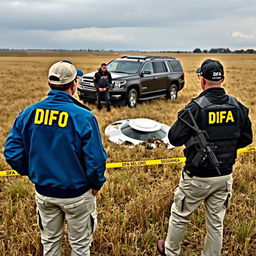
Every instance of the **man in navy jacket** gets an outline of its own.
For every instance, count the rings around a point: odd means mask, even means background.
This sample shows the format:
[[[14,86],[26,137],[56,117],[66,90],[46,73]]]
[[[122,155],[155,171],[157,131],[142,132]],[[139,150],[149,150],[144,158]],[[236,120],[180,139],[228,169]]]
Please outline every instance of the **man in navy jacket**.
[[[48,82],[51,89],[47,98],[25,109],[18,115],[6,141],[4,153],[7,162],[18,172],[22,175],[27,175],[35,185],[38,222],[41,232],[42,243],[44,248],[44,255],[61,255],[61,241],[63,234],[64,220],[66,219],[68,227],[68,235],[73,255],[90,255],[90,246],[92,239],[92,234],[95,230],[97,217],[96,208],[96,195],[106,180],[104,174],[107,155],[103,147],[97,122],[91,111],[72,97],[77,87],[77,71],[71,63],[63,61],[54,64],[49,70]]]

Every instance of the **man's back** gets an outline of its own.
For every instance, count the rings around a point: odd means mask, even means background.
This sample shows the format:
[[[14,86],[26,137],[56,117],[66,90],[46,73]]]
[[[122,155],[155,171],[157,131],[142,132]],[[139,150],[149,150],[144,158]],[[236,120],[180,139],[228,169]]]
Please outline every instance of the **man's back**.
[[[223,88],[211,88],[201,93],[198,97],[190,102],[184,109],[190,109],[200,129],[207,131],[210,141],[214,142],[215,147],[214,150],[220,161],[220,168],[224,176],[232,172],[232,167],[235,162],[236,156],[236,150],[251,143],[251,124],[248,118],[248,109],[236,100],[236,103],[229,104],[229,97],[225,92]],[[188,144],[189,139],[194,136],[194,132],[185,124],[181,121],[177,120],[170,130],[169,135],[170,142],[174,145]],[[196,171],[197,175],[201,177],[210,176],[218,176],[213,166],[209,165],[208,161],[204,161],[206,166],[202,165],[198,167],[193,165],[192,161],[197,151],[191,146],[184,149],[185,156],[187,157],[186,168],[192,172]],[[217,120],[208,120],[208,115],[223,112],[222,114],[228,113],[230,111],[234,111],[232,117],[235,120],[227,120],[228,116],[226,115],[227,119],[221,121],[216,119]],[[197,103],[197,101],[203,99],[204,96],[209,103],[209,106],[204,107]],[[182,114],[184,110],[182,110],[178,115]],[[212,121],[209,125],[208,121]]]
[[[45,194],[49,188],[56,188],[54,195],[57,196],[59,188],[61,195],[64,189],[71,196],[74,189],[78,194],[81,189],[86,191],[92,187],[92,183],[96,187],[101,185],[105,180],[104,176],[100,174],[105,170],[105,165],[101,165],[107,157],[101,143],[96,119],[91,112],[74,104],[70,95],[64,92],[51,90],[47,98],[27,108],[21,112],[17,119],[15,127],[11,132],[18,133],[22,136],[25,149],[25,155],[29,160],[24,167],[31,181],[36,184],[37,191]],[[5,152],[8,161],[8,155],[12,153],[8,151],[8,140],[7,142]],[[100,177],[94,177],[98,172]],[[19,171],[19,165],[16,169]],[[100,167],[97,163],[101,163]],[[91,173],[93,177],[89,177]]]
[[[251,123],[248,114],[248,109],[231,96],[227,95],[221,85],[224,80],[224,69],[221,63],[216,60],[206,59],[198,70],[201,88],[204,90],[198,97],[194,99],[182,110],[178,114],[178,118],[170,130],[168,135],[171,144],[178,146],[185,144],[184,154],[186,157],[186,163],[182,172],[179,185],[175,190],[174,195],[174,200],[171,209],[168,232],[166,240],[159,240],[157,246],[158,250],[161,255],[180,255],[181,248],[180,243],[184,236],[184,234],[193,212],[198,208],[201,203],[204,203],[207,231],[201,256],[217,256],[221,254],[223,235],[223,222],[226,210],[232,196],[232,168],[235,162],[237,148],[245,146],[252,142],[252,134]]]
[[[43,256],[61,255],[61,247],[65,222],[67,222],[67,229],[69,242],[72,249],[71,255],[90,255],[90,248],[92,241],[92,236],[97,224],[96,196],[106,179],[104,175],[107,155],[103,147],[97,122],[93,114],[73,97],[78,84],[78,72],[73,64],[68,61],[59,61],[50,67],[48,75],[48,84],[51,89],[47,98],[25,109],[18,115],[6,141],[4,152],[7,162],[22,175],[27,175],[34,184],[36,191],[35,195],[37,210],[36,209],[38,223],[41,233],[41,241],[43,245]]]

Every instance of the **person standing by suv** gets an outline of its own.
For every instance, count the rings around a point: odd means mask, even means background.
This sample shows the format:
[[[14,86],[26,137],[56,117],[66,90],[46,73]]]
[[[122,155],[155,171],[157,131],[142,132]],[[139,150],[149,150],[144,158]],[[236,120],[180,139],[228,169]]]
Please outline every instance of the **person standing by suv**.
[[[112,78],[110,72],[108,72],[106,63],[102,63],[101,66],[95,74],[94,77],[94,83],[97,90],[97,108],[99,111],[103,108],[102,107],[101,101],[104,100],[106,101],[107,109],[108,112],[112,111],[111,110],[110,103],[111,105],[110,100],[109,89],[112,83]]]
[[[44,250],[43,256],[61,256],[61,242],[63,235],[65,218],[67,222],[68,237],[72,250],[72,255],[90,255],[90,247],[92,240],[92,235],[95,230],[97,221],[96,202],[96,195],[106,180],[104,176],[107,155],[103,147],[98,126],[96,119],[89,109],[72,97],[77,89],[77,71],[71,63],[61,61],[52,65],[49,70],[48,83],[51,89],[47,98],[25,109],[18,115],[6,141],[4,152],[6,160],[12,168],[22,175],[26,175],[35,185],[38,222],[41,233],[41,239]]]
[[[219,256],[221,252],[223,236],[223,220],[232,195],[232,169],[237,156],[237,149],[246,146],[252,142],[252,130],[250,120],[248,116],[249,110],[242,104],[233,97],[227,95],[221,85],[224,80],[224,70],[222,64],[216,60],[206,59],[196,73],[200,75],[200,81],[203,91],[198,97],[194,99],[182,110],[178,114],[178,119],[171,128],[168,135],[170,143],[175,146],[181,146],[185,144],[186,148],[184,151],[186,158],[186,163],[180,178],[179,186],[174,190],[174,201],[171,208],[171,213],[168,232],[166,240],[159,240],[157,246],[158,251],[161,255],[172,256],[180,255],[180,243],[183,237],[193,212],[204,202],[207,231],[201,256]],[[207,141],[212,143],[211,147],[217,159],[218,165],[217,169],[209,159],[209,155],[203,155],[203,148],[200,148],[195,132],[189,125],[193,126],[192,119],[193,118],[201,130],[205,131],[208,135]]]

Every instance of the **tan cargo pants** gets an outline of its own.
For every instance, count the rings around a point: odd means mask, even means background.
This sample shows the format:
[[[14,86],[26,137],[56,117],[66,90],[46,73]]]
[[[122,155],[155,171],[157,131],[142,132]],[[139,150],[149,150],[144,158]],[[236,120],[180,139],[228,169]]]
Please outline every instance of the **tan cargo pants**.
[[[84,194],[78,197],[72,198],[55,198],[43,196],[36,192],[36,199],[38,223],[41,233],[41,240],[44,250],[44,256],[61,256],[61,242],[63,235],[65,218],[67,222],[68,239],[72,250],[71,256],[86,256],[90,255],[90,247],[92,240],[92,235],[96,228],[97,222],[96,201],[96,197],[92,195],[91,189]]]
[[[174,201],[171,208],[171,215],[169,221],[169,225],[167,237],[165,241],[165,252],[167,256],[173,256],[180,255],[180,243],[183,238],[192,214],[199,206],[203,202],[204,202],[207,233],[205,238],[203,251],[202,251],[201,256],[219,256],[221,252],[223,236],[223,223],[225,212],[232,195],[231,193],[233,180],[231,174],[225,176],[206,178],[195,177],[190,178],[187,174],[183,173],[180,179],[179,185],[174,192]]]

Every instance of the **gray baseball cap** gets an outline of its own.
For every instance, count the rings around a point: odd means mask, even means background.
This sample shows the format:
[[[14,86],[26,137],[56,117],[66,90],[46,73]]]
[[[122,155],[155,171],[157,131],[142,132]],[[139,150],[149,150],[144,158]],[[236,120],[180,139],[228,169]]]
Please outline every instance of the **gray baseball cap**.
[[[59,61],[51,66],[49,70],[48,79],[49,82],[54,85],[62,85],[67,84],[73,81],[77,76],[77,71],[74,65],[71,63],[63,61]]]

